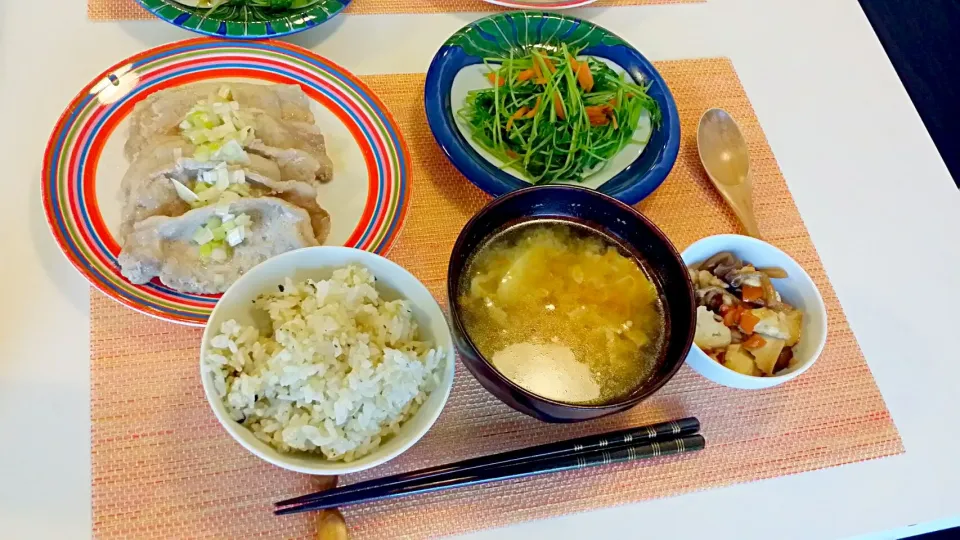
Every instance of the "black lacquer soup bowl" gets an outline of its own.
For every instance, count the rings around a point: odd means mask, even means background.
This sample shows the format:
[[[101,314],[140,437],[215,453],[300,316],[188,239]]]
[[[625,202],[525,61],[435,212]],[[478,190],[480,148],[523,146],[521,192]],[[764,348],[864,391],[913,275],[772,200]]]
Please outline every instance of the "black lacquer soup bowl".
[[[659,389],[680,369],[691,346],[695,330],[695,303],[693,290],[685,265],[676,249],[659,228],[635,209],[596,191],[580,187],[555,185],[530,187],[507,194],[491,202],[466,224],[453,249],[448,269],[448,294],[454,340],[466,367],[487,390],[516,410],[547,422],[577,422],[626,410],[636,405]],[[664,344],[652,374],[626,395],[613,401],[592,405],[569,404],[541,397],[519,386],[500,373],[477,348],[466,331],[457,302],[470,258],[491,238],[504,229],[530,221],[550,221],[565,220],[587,227],[616,242],[622,250],[640,261],[660,293],[664,308],[665,324]]]

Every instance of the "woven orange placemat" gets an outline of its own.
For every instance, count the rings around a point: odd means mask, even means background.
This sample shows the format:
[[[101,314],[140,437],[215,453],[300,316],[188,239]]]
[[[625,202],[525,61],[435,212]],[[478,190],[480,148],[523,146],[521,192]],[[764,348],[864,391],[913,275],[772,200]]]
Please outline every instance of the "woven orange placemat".
[[[830,333],[822,358],[805,375],[776,389],[740,392],[715,385],[685,367],[660,392],[630,412],[574,426],[544,424],[513,411],[491,396],[460,366],[451,398],[438,422],[422,441],[392,463],[345,480],[352,481],[600,431],[694,415],[701,419],[708,449],[695,455],[589,469],[348,508],[345,513],[354,538],[388,539],[433,537],[800,472],[901,453],[902,444],[733,67],[726,58],[661,62],[657,64],[676,97],[684,134],[679,160],[665,184],[639,206],[682,248],[705,235],[737,231],[735,219],[709,185],[698,163],[694,135],[698,117],[707,107],[724,107],[738,120],[750,145],[759,221],[765,238],[794,256],[816,280],[828,307]],[[320,481],[264,464],[237,445],[218,424],[204,399],[198,375],[199,330],[157,321],[127,309],[97,293],[91,293],[93,525],[97,538],[252,537],[309,538],[315,530],[312,516],[272,517],[271,502],[310,491]],[[415,273],[439,299],[444,299],[446,262],[460,227],[489,199],[452,168],[433,140],[422,114],[423,74],[363,77],[394,113],[409,144],[413,162],[413,197],[405,229],[389,257]]]
[[[504,11],[508,9],[479,0],[354,0],[344,13],[353,14],[416,14],[470,12],[489,12]],[[100,21],[146,19],[154,17],[132,0],[87,0],[87,11],[89,19]],[[685,3],[701,3],[707,0],[600,0],[590,7],[609,7]]]

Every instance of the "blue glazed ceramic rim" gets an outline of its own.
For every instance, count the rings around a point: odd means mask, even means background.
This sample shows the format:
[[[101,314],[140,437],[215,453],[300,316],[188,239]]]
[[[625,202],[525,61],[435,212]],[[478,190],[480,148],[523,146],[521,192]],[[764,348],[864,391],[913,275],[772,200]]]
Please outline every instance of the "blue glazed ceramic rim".
[[[623,68],[635,81],[652,83],[648,93],[661,107],[662,123],[653,133],[645,149],[636,160],[615,176],[597,188],[598,191],[631,205],[638,203],[661,185],[672,169],[678,156],[681,136],[679,116],[673,96],[659,72],[647,58],[616,35],[591,23],[572,17],[546,12],[515,12],[482,18],[464,27],[442,46],[432,61],[427,74],[425,86],[425,106],[428,123],[436,140],[448,158],[467,179],[491,196],[498,196],[532,185],[502,170],[475,151],[457,127],[451,102],[451,91],[454,78],[463,68],[484,62],[481,57],[467,52],[463,45],[473,35],[492,42],[496,39],[479,26],[499,18],[507,20],[512,30],[509,36],[503,36],[515,46],[523,41],[514,20],[518,16],[528,19],[540,19],[525,25],[524,39],[535,38],[522,44],[534,44],[546,41],[542,33],[546,19],[558,19],[572,27],[559,40],[570,34],[579,26],[601,34],[612,44],[601,43],[584,48],[581,54],[609,59]],[[531,28],[537,35],[529,36]]]
[[[136,0],[144,9],[161,20],[183,29],[200,34],[218,38],[258,40],[292,35],[319,26],[338,15],[349,6],[352,0],[337,0],[342,5],[334,11],[326,11],[316,5],[306,8],[294,18],[287,16],[268,21],[243,22],[243,23],[199,17],[194,13],[177,5],[176,1],[159,0]],[[219,23],[216,29],[210,30],[200,26],[206,21],[214,21]],[[242,25],[244,29],[243,33],[231,32],[230,27],[234,25]],[[201,22],[193,26],[184,24],[197,18]],[[276,27],[280,23],[290,28],[277,31]]]

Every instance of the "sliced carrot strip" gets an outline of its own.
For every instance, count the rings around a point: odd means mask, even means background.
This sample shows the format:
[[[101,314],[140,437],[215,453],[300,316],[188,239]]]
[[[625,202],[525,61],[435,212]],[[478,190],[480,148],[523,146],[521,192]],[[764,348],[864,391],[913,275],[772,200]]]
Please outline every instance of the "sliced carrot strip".
[[[552,98],[553,96],[553,102],[557,117],[562,120],[566,119],[565,113],[562,102],[559,93],[554,92]]]
[[[584,109],[592,126],[601,126],[609,123],[606,115],[600,106],[586,106]]]
[[[538,84],[545,84],[545,80],[544,76],[540,67],[539,63],[534,59],[531,70],[533,70]],[[539,83],[543,79],[544,83]]]
[[[732,327],[737,325],[740,319],[743,309],[739,306],[734,307],[730,307],[723,315],[723,324],[728,327]]]
[[[515,120],[523,118],[529,111],[529,107],[523,106],[515,112],[508,120],[505,128],[509,131],[513,125]]]
[[[743,342],[743,347],[750,349],[755,349],[760,348],[766,345],[766,341],[763,337],[758,334],[754,334],[747,339],[747,340]]]
[[[588,106],[584,108],[592,125],[597,126],[601,126],[609,124],[612,118],[615,128],[618,125],[612,108],[609,105],[605,104],[601,105]]]
[[[753,333],[756,326],[760,321],[760,318],[755,315],[750,311],[745,311],[741,314],[739,323],[740,327],[744,332],[749,333]]]
[[[524,82],[533,78],[536,74],[533,69],[527,69],[520,72],[517,76],[517,82]]]
[[[605,116],[589,116],[589,121],[592,126],[603,126],[609,124],[609,119]]]
[[[541,102],[541,96],[537,96],[534,107],[523,117],[527,119],[531,119],[535,117],[539,109]]]
[[[747,285],[743,285],[741,288],[742,298],[744,301],[751,302],[755,301],[763,297],[763,291],[762,287],[758,287]]]
[[[547,84],[549,78],[544,73],[538,60],[542,61],[543,63],[551,73],[556,73],[556,68],[550,60],[551,59],[542,57],[534,51],[533,56],[532,68],[535,73],[535,77],[534,81],[536,84],[543,85]]]
[[[486,75],[491,84],[494,84],[498,86],[502,86],[505,84],[505,80],[501,77],[495,72],[490,72]]]
[[[594,79],[587,63],[585,61],[579,65],[577,72],[577,80],[585,92],[590,92],[594,86]]]

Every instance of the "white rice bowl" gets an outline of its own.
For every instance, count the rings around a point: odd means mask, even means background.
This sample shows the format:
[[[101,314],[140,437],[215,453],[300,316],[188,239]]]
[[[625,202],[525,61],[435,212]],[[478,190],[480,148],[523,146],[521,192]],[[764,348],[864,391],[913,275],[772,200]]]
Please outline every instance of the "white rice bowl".
[[[200,360],[209,399],[220,398],[228,416],[248,429],[259,441],[282,453],[310,453],[335,461],[351,462],[375,451],[382,443],[399,433],[405,421],[412,417],[435,389],[445,383],[441,379],[449,352],[422,339],[408,299],[384,300],[375,286],[374,273],[362,266],[353,264],[335,270],[329,279],[295,281],[287,277],[284,286],[258,296],[252,307],[269,315],[269,331],[259,331],[257,326],[227,319],[207,331],[210,336]]]

